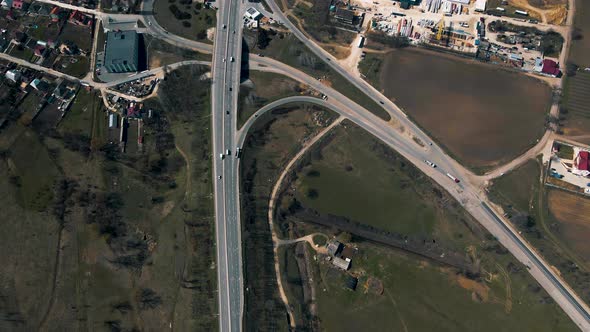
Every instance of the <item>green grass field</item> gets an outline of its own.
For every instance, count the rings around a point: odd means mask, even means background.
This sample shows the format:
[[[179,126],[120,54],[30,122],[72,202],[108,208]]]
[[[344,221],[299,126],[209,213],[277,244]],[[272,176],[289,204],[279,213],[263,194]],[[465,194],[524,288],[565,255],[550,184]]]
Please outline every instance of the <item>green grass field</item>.
[[[263,55],[271,57],[300,70],[313,77],[325,77],[330,83],[332,87],[369,111],[375,115],[383,119],[388,121],[390,118],[389,114],[379,105],[349,82],[330,68],[324,61],[316,56],[310,51],[295,37],[290,34],[285,34],[280,33],[271,37],[270,45],[264,49],[260,49],[256,46],[250,46],[250,52],[259,53]]]
[[[575,326],[531,277],[524,266],[519,263],[474,220],[441,188],[382,143],[359,127],[346,121],[334,130],[332,138],[315,150],[294,176],[295,195],[288,190],[286,196],[293,195],[303,208],[317,210],[317,218],[329,215],[349,218],[352,222],[370,226],[372,229],[393,232],[408,240],[418,238],[446,248],[446,257],[456,253],[467,256],[476,263],[478,272],[466,273],[438,261],[439,257],[426,259],[398,249],[370,244],[357,235],[352,234],[353,249],[351,274],[360,279],[356,292],[345,289],[343,271],[337,271],[320,255],[315,263],[320,271],[312,276],[318,296],[317,305],[320,324],[323,330],[356,331],[360,330],[473,331],[497,331],[499,326],[508,331],[532,330],[537,331],[576,330]],[[306,221],[291,219],[288,211],[282,210],[279,214],[287,214],[280,229],[307,229]],[[384,292],[380,296],[365,287],[369,278],[375,278],[383,284]],[[338,234],[338,229],[326,227],[319,229],[330,236]],[[527,191],[522,187],[514,195]]]
[[[543,256],[549,263],[555,267],[574,290],[583,298],[590,296],[590,268],[588,264],[589,258],[586,251],[578,249],[585,246],[587,230],[576,228],[578,220],[557,220],[550,209],[548,198],[549,194],[553,195],[558,199],[568,200],[565,194],[555,189],[549,189],[541,184],[539,179],[540,173],[539,163],[535,161],[529,161],[518,169],[495,180],[489,190],[489,197],[502,207],[511,221]],[[580,213],[581,206],[577,209],[572,209],[572,214]],[[576,229],[573,235],[571,229]]]
[[[203,42],[212,43],[207,39],[206,30],[216,25],[216,12],[214,9],[204,8],[200,2],[196,3],[188,2],[188,4],[183,4],[179,1],[173,0],[157,0],[154,4],[154,15],[159,24],[165,29],[171,33],[178,35],[191,40],[195,40]],[[175,6],[181,11],[191,15],[190,19],[178,20],[169,8],[171,6]],[[189,26],[183,25],[183,22],[187,22]]]
[[[416,196],[416,189],[409,185],[410,181],[425,182],[425,179],[412,179],[406,175],[398,164],[389,164],[368,147],[370,143],[356,132],[342,130],[330,145],[322,150],[322,159],[314,162],[303,170],[304,174],[297,184],[297,198],[306,206],[312,207],[322,213],[345,216],[359,222],[388,231],[406,234],[432,234],[438,215],[435,207]],[[308,194],[311,189],[318,193],[318,197],[312,199]],[[370,193],[370,197],[363,195]]]
[[[334,119],[334,115],[328,111],[320,109],[308,109],[303,105],[287,105],[259,117],[251,129],[243,147],[243,155],[241,159],[240,176],[243,259],[244,265],[244,286],[250,290],[245,293],[244,306],[244,331],[276,330],[281,331],[288,329],[285,309],[279,297],[274,269],[271,236],[267,218],[268,200],[274,183],[272,179],[277,179],[282,168],[300,148],[303,140],[314,136],[322,127],[313,122],[314,118],[323,118],[327,124]]]
[[[88,91],[84,89],[80,89],[71,107],[59,127],[59,130],[63,132],[79,133],[88,135],[91,133],[94,110],[99,109],[102,105],[102,101],[100,95],[97,91]]]
[[[363,74],[365,79],[372,85],[376,87],[380,86],[380,72],[383,61],[382,56],[372,53],[367,53],[364,59],[361,60],[358,65],[359,71]]]
[[[300,94],[298,91],[299,83],[289,78],[278,74],[258,71],[249,71],[248,78],[252,83],[243,83],[240,89],[238,105],[238,121],[237,125],[240,129],[247,120],[250,116],[263,106],[279,99]]]
[[[360,244],[358,254],[354,256],[354,271],[362,271],[356,291],[346,290],[341,283],[342,272],[334,274],[332,268],[320,263],[320,275],[317,287],[319,315],[323,329],[327,331],[385,331],[500,331],[575,331],[576,327],[556,304],[547,304],[539,303],[546,300],[543,291],[534,291],[534,283],[525,271],[509,274],[510,283],[506,283],[506,274],[501,274],[498,269],[491,282],[473,283],[467,279],[458,277],[453,271],[444,269],[396,252],[367,244]],[[379,295],[364,287],[369,277],[381,280],[384,289],[383,294]]]
[[[74,77],[81,78],[85,77],[88,72],[90,72],[90,59],[85,56],[76,56],[72,57],[66,57],[62,58],[59,62],[55,64],[58,71],[65,73]],[[73,60],[76,63],[72,63]]]
[[[8,233],[2,239],[0,250],[7,254],[0,276],[0,294],[11,305],[0,305],[0,315],[21,318],[0,321],[1,330],[160,330],[168,329],[171,323],[177,330],[215,330],[217,326],[216,270],[214,264],[213,211],[210,158],[210,132],[206,129],[210,123],[209,82],[198,79],[207,67],[186,67],[180,72],[173,72],[160,89],[160,97],[166,99],[163,106],[157,98],[147,101],[156,115],[144,122],[144,150],[122,154],[117,146],[106,145],[107,125],[101,102],[95,92],[81,91],[69,112],[51,136],[13,122],[0,133],[0,145],[4,152],[0,158],[0,202],[6,204],[4,226]],[[180,90],[197,88],[201,93],[185,93],[188,97],[178,98]]]
[[[146,47],[148,59],[148,65],[151,69],[188,60],[196,60],[211,61],[211,55],[197,52],[192,50],[177,47],[167,43],[160,39],[147,35],[143,36]]]

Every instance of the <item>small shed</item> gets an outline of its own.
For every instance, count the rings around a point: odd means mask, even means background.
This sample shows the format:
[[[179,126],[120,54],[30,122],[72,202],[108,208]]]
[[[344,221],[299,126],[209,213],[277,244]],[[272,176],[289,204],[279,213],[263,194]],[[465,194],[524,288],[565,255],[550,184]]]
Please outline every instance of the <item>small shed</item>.
[[[349,269],[350,267],[351,261],[349,258],[343,259],[339,257],[334,257],[332,261],[333,265],[345,271]]]
[[[355,277],[350,275],[347,275],[344,282],[345,287],[353,291],[355,291],[358,283],[358,278]]]
[[[338,241],[334,240],[327,243],[327,251],[330,256],[335,256],[340,253],[340,252],[342,249],[342,244]]]

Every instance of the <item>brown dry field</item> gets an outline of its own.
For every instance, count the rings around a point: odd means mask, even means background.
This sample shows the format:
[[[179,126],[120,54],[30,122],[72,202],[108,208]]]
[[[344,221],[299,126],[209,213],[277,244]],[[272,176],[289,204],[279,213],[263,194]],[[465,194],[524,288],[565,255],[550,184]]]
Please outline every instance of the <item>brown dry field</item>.
[[[528,2],[529,5],[536,8],[543,9],[549,9],[562,5],[567,5],[567,0],[519,0],[522,1]],[[519,1],[514,1],[517,2]]]
[[[558,236],[562,237],[564,243],[568,243],[581,258],[586,261],[590,261],[590,233],[590,199],[577,195],[557,190],[550,190],[548,196],[548,203],[550,211],[559,223],[559,229]]]
[[[456,158],[473,168],[480,169],[492,167],[502,164],[512,159],[534,144],[544,131],[545,116],[550,107],[551,97],[551,90],[549,86],[537,79],[479,62],[418,48],[408,48],[391,52],[386,56],[381,72],[380,82],[385,94],[397,104],[435,139],[443,144]]]
[[[572,43],[569,55],[569,60],[582,67],[590,67],[590,2],[583,0],[576,0],[575,5],[576,6],[575,11],[574,24],[576,28],[581,30],[582,38],[578,40],[573,40]]]

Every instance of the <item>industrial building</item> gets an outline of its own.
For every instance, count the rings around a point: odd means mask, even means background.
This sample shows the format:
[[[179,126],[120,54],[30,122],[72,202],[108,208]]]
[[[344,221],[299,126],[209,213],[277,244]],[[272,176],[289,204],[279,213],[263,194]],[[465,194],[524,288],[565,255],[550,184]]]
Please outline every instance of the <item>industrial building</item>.
[[[257,20],[263,17],[263,16],[259,11],[252,7],[251,7],[246,10],[245,17],[252,20]]]
[[[139,42],[139,35],[134,31],[129,30],[125,31],[108,31],[106,41],[104,52],[104,67],[111,73],[138,72]]]
[[[485,12],[487,3],[487,0],[476,0],[475,5],[475,11],[478,12]]]
[[[335,17],[339,22],[347,24],[352,25],[354,20],[354,12],[350,10],[342,8],[337,8],[335,13]]]

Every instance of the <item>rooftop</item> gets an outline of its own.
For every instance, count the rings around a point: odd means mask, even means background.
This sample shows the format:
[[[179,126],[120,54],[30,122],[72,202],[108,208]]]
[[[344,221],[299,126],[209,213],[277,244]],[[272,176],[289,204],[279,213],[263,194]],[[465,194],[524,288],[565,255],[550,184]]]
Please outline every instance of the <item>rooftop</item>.
[[[545,59],[543,60],[542,73],[543,73],[555,76],[558,76],[560,73],[559,65],[554,61],[549,59]]]
[[[354,19],[354,13],[353,11],[342,8],[337,8],[336,11],[335,15],[336,17],[344,20],[351,21]]]
[[[128,30],[126,31],[109,31],[107,34],[107,38],[105,48],[105,66],[119,66],[127,69],[118,71],[136,71],[138,62],[138,34],[134,31]]]

